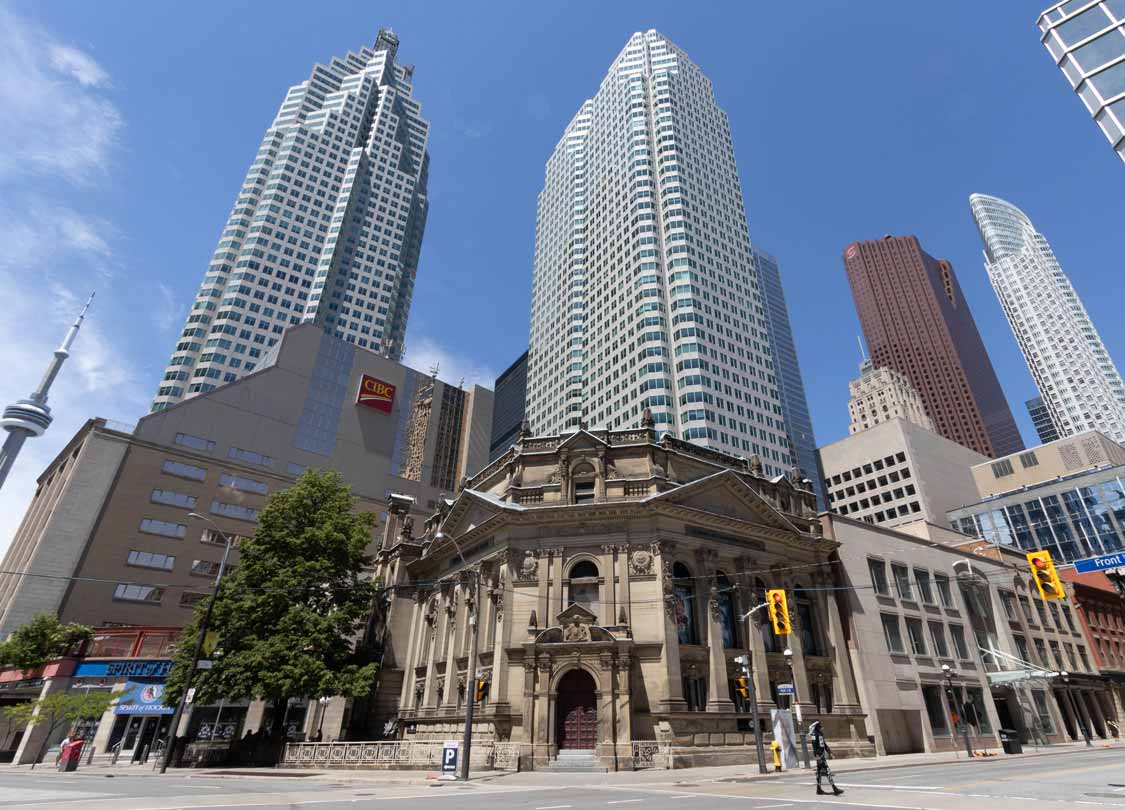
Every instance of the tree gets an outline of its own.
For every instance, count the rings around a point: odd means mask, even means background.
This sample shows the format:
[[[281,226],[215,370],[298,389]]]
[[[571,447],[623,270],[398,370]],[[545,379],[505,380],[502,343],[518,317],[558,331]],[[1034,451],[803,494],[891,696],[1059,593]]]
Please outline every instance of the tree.
[[[65,723],[71,725],[83,720],[92,720],[101,717],[115,697],[108,691],[81,690],[83,691],[59,691],[35,701],[30,701],[6,708],[4,711],[10,722],[25,726],[36,726],[46,723],[48,727],[35,759],[32,764],[32,769],[45,755],[50,739],[58,728]]]
[[[363,554],[372,537],[375,514],[354,512],[355,499],[337,472],[308,471],[291,488],[273,494],[262,511],[255,535],[241,544],[239,564],[222,583],[209,627],[217,639],[217,648],[210,654],[212,669],[199,671],[193,682],[196,704],[225,699],[261,699],[274,702],[273,740],[283,738],[285,708],[290,698],[332,696],[362,697],[370,693],[378,667],[370,649],[356,641],[371,610],[376,587],[364,572],[370,560]],[[199,627],[206,608],[206,600],[198,605],[178,644],[164,699],[171,706],[180,699]]]
[[[8,666],[23,669],[33,669],[66,654],[80,643],[93,638],[93,630],[87,626],[75,624],[61,624],[56,616],[48,614],[40,614],[12,633],[7,641],[0,643],[0,666]]]

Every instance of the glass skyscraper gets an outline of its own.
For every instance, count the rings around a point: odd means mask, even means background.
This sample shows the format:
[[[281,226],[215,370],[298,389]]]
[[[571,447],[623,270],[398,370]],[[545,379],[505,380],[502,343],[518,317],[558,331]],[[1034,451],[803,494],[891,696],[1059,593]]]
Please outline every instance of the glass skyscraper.
[[[314,67],[309,79],[290,88],[253,161],[213,256],[151,408],[156,411],[251,373],[289,325],[313,321],[348,342],[395,360],[400,359],[428,207],[428,124],[412,94],[413,67],[395,63],[399,40],[388,30],[381,30],[374,45]]]
[[[643,410],[650,409],[659,431],[732,454],[761,457],[767,475],[786,473],[794,463],[787,438],[780,383],[775,372],[763,291],[754,263],[727,115],[716,103],[711,82],[687,55],[655,30],[633,34],[592,97],[582,104],[547,162],[545,184],[539,196],[531,316],[527,414],[533,433],[554,433],[583,426],[613,428],[639,425]]]
[[[1125,0],[1105,0],[1101,2],[1086,0],[1066,0],[1050,7],[1040,15],[1038,23],[1043,43],[1120,157],[1125,161]]]
[[[807,401],[777,260],[771,255],[753,245],[752,250],[755,260],[767,317],[770,347],[781,400],[784,422],[791,449],[804,476],[812,481],[820,509],[826,509],[823,478]]]
[[[992,284],[1059,436],[1065,437],[1089,430],[1098,430],[1118,442],[1125,442],[1125,385],[1071,283],[1062,270],[1045,237],[1035,229],[1029,218],[1013,204],[995,197],[973,193],[970,198],[971,210],[984,244],[985,266]]]

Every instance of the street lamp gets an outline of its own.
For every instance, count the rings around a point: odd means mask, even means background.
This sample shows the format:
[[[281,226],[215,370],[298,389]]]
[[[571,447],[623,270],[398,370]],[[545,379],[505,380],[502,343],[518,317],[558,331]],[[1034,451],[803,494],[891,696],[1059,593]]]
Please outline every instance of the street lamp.
[[[219,567],[214,588],[208,603],[207,609],[198,630],[190,668],[186,673],[182,693],[168,731],[160,772],[164,774],[172,759],[177,729],[184,711],[188,694],[200,656],[224,573],[231,546],[231,540],[212,519],[192,511],[187,517],[211,523],[225,543],[225,549]]]
[[[1092,747],[1092,742],[1082,715],[1079,711],[1076,700],[1073,695],[1070,688],[1070,673],[1065,670],[1059,673],[1063,680],[1064,684],[1064,690],[1075,718],[1075,721],[1082,733],[1085,743],[1087,747]]]
[[[803,761],[803,767],[807,769],[811,767],[808,754],[806,737],[803,727],[803,721],[799,698],[796,687],[796,680],[793,669],[793,653],[791,649],[787,647],[783,652],[789,670],[790,678],[790,684],[793,690],[792,698],[792,702],[795,708],[797,720],[797,729],[801,744],[801,749]]]
[[[325,714],[330,698],[326,696],[323,696],[317,699],[320,707],[317,734],[318,742],[322,741],[322,731]]]
[[[472,607],[469,613],[469,622],[472,629],[466,675],[466,716],[464,730],[464,741],[460,771],[461,781],[468,781],[473,719],[475,704],[475,686],[479,639],[479,627],[478,616],[480,612],[481,582],[479,573],[469,568],[466,560],[459,546],[453,537],[438,530],[434,538],[435,542],[446,539],[451,541],[466,571],[474,579],[474,593]]]
[[[951,710],[959,715],[963,715],[964,711],[956,713],[957,705],[953,687],[953,678],[956,674],[954,670],[947,664],[943,664],[941,668],[946,684],[946,690]],[[968,722],[966,717],[962,716],[960,718],[963,737],[966,751],[969,758],[973,757],[968,730]]]

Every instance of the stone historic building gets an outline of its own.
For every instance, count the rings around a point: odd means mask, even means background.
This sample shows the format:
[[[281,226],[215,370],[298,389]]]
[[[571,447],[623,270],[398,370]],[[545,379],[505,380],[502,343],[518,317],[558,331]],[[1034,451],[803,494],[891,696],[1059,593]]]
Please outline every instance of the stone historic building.
[[[417,741],[460,737],[466,703],[478,684],[467,673],[475,576],[481,585],[478,673],[487,683],[487,697],[477,706],[474,730],[479,740],[518,743],[523,767],[547,766],[565,750],[589,751],[604,768],[626,768],[655,749],[670,767],[746,762],[754,757],[751,706],[734,690],[735,656],[751,655],[763,729],[769,735],[769,711],[788,700],[777,686],[793,682],[806,720],[821,719],[839,755],[871,754],[838,606],[830,591],[799,590],[831,585],[830,561],[838,544],[822,536],[812,490],[788,477],[765,478],[758,458],[747,461],[666,436],[658,440],[647,411],[638,430],[579,430],[565,435],[531,438],[524,430],[513,448],[468,481],[416,532],[414,521],[391,510],[376,570],[393,594],[377,623],[385,641],[384,669],[372,708],[371,725]],[[774,587],[788,589],[792,619],[792,671],[763,610],[742,619]]]

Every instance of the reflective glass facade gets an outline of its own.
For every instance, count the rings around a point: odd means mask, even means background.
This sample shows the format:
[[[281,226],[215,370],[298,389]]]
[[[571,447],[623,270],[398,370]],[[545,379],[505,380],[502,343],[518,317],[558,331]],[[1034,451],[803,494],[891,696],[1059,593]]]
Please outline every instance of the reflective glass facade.
[[[1066,562],[1091,556],[1114,553],[1125,548],[1125,468],[1120,466],[1091,472],[1025,489],[952,511],[949,515],[953,528],[965,534],[1023,550],[1048,549],[1056,559]]]
[[[1069,0],[1055,5],[1040,14],[1039,26],[1043,43],[1120,157],[1125,161],[1125,0],[1105,0],[1101,2],[1086,0]]]

